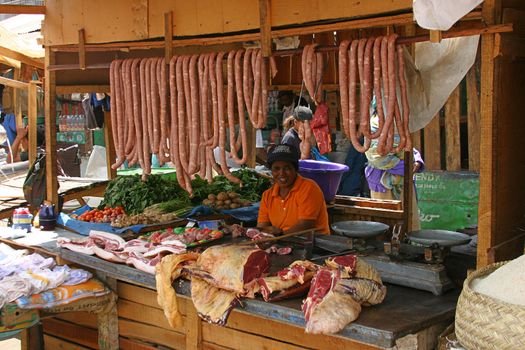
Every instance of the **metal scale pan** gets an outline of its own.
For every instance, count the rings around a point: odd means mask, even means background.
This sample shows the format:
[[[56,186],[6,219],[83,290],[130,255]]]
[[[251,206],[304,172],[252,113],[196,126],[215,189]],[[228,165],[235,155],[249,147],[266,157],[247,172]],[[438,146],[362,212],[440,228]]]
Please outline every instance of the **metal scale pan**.
[[[432,246],[434,243],[441,247],[448,247],[466,244],[470,242],[471,237],[465,234],[457,232],[444,230],[418,230],[410,232],[407,236],[410,240],[415,243],[420,244],[424,246]]]
[[[355,238],[359,238],[364,239],[374,237],[384,233],[389,229],[389,226],[383,223],[368,221],[344,221],[340,222],[332,223],[331,228],[337,233],[348,237]]]

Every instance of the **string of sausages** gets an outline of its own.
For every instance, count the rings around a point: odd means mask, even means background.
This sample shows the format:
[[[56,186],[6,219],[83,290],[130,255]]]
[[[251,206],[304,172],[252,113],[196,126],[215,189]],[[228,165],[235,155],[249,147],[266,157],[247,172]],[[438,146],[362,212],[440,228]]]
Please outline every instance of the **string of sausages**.
[[[247,136],[245,110],[254,128],[264,128],[267,120],[268,72],[267,62],[263,59],[260,48],[216,53],[174,56],[168,63],[164,58],[153,58],[114,60],[110,65],[111,115],[112,132],[117,160],[111,167],[117,170],[127,159],[129,167],[138,163],[143,170],[143,179],[151,173],[151,155],[155,154],[161,165],[170,161],[174,164],[179,184],[192,194],[191,178],[196,174],[212,182],[213,169],[233,182],[240,183],[239,179],[231,174],[226,162],[226,136],[228,127],[230,155],[240,165],[248,161]],[[219,166],[216,162],[213,150],[219,146]],[[222,69],[226,58],[226,70]],[[273,71],[274,62],[270,61]]]
[[[409,128],[409,119],[410,111],[408,101],[404,68],[403,45],[396,44],[397,34],[387,36],[356,39],[352,41],[344,40],[339,45],[338,57],[339,65],[338,69],[340,92],[340,99],[343,129],[355,149],[362,153],[366,152],[370,148],[371,140],[378,139],[377,152],[382,155],[403,150],[409,151],[413,148]],[[370,105],[374,95],[376,100],[378,123],[377,129],[372,132],[370,125]],[[394,138],[396,131],[399,136],[399,142],[395,145]],[[360,144],[360,136],[364,136],[364,143]],[[399,91],[401,107],[398,100]],[[359,85],[359,96],[357,94]]]

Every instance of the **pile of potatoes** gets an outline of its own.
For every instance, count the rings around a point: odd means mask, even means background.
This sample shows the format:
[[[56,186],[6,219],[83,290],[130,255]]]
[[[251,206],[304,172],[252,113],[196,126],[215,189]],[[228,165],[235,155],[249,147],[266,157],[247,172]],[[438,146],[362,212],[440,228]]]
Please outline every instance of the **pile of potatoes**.
[[[216,195],[214,194],[209,194],[207,199],[204,199],[202,202],[203,205],[209,206],[215,208],[213,209],[221,210],[236,209],[242,207],[249,206],[252,204],[250,201],[241,199],[238,193],[229,191],[227,192],[221,192]]]

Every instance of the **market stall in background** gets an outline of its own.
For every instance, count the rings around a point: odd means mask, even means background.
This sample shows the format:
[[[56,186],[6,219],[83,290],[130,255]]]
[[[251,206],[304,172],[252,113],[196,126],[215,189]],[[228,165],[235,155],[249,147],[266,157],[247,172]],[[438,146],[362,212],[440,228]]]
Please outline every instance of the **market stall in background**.
[[[2,232],[4,243],[34,249],[91,272],[106,285],[104,302],[110,303],[98,316],[77,309],[61,312],[24,331],[28,347],[35,346],[34,339],[43,336],[42,348],[137,349],[347,348],[352,349],[413,348],[430,349],[450,335],[455,313],[458,339],[474,349],[479,339],[469,339],[468,325],[481,321],[464,306],[484,293],[497,299],[484,299],[483,305],[500,305],[501,292],[468,278],[455,310],[468,271],[523,254],[523,190],[510,186],[525,163],[524,155],[512,152],[522,144],[516,134],[522,130],[520,88],[506,84],[504,79],[522,81],[521,21],[525,7],[512,1],[474,3],[461,15],[433,24],[412,1],[349,3],[337,0],[324,7],[314,0],[298,4],[281,1],[216,2],[87,2],[79,0],[70,3],[47,1],[44,25],[46,149],[45,204],[32,203],[37,223],[31,234],[21,233],[31,213],[19,210],[13,214],[13,228]],[[286,120],[303,101],[314,112],[298,128],[299,174],[319,184],[328,210],[331,235],[321,234],[312,229],[276,236],[256,228],[261,196],[274,184],[265,155],[284,138]],[[80,175],[91,174],[93,185],[65,196],[58,191],[57,137],[89,144],[82,136],[89,119],[97,134],[87,167]],[[350,158],[364,156],[393,197],[371,198],[350,195],[342,190],[357,165]],[[506,285],[520,259],[488,277]],[[423,154],[429,171],[414,175],[415,147]],[[474,203],[478,189],[476,175],[436,172],[442,169],[479,171],[479,209]],[[0,294],[0,298],[14,310],[20,302],[12,294]],[[506,309],[506,320],[496,325],[502,329],[517,318],[510,307]],[[477,277],[491,273],[502,263],[473,274]],[[522,300],[503,298],[504,302],[522,305]],[[3,326],[12,327],[13,319],[5,319]],[[416,202],[414,189],[425,199]],[[401,161],[394,177],[388,174]],[[115,305],[109,289],[119,297]]]

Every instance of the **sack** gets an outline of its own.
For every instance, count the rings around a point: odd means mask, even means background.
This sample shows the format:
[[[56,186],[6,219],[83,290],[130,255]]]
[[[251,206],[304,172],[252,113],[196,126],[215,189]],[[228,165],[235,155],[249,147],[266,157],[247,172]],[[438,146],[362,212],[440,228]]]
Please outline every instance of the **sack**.
[[[23,184],[23,189],[24,197],[33,210],[40,207],[46,197],[46,163],[45,154],[41,153],[42,154],[38,154],[34,162],[30,167],[25,180]]]

